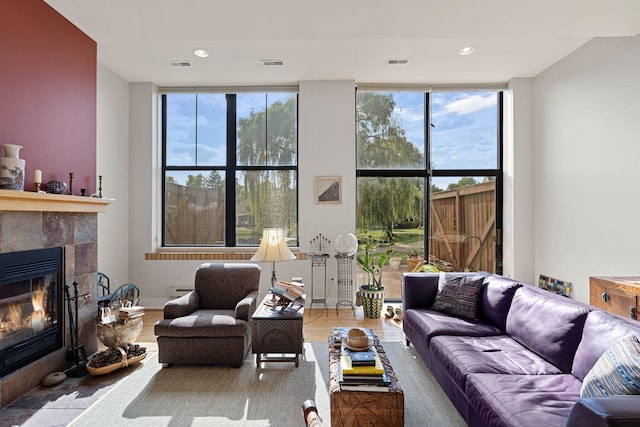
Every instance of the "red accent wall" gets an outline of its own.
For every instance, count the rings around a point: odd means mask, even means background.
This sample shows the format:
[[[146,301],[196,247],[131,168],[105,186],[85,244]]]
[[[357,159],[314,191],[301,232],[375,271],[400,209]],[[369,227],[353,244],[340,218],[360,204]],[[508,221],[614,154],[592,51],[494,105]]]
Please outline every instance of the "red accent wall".
[[[0,144],[9,143],[23,145],[20,155],[25,161],[25,191],[34,191],[34,171],[40,168],[43,172],[43,183],[53,180],[68,181],[69,173],[73,172],[73,193],[80,195],[80,188],[86,188],[88,194],[96,193],[96,86],[97,48],[95,42],[42,0],[0,0]]]

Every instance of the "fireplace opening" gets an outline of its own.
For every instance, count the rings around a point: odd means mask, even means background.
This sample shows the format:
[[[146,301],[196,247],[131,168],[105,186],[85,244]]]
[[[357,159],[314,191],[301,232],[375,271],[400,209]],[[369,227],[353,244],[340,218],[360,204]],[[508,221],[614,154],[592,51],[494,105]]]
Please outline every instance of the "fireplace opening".
[[[62,297],[63,267],[63,247],[50,248],[0,254],[0,377],[3,377],[41,358],[62,347],[63,317]]]

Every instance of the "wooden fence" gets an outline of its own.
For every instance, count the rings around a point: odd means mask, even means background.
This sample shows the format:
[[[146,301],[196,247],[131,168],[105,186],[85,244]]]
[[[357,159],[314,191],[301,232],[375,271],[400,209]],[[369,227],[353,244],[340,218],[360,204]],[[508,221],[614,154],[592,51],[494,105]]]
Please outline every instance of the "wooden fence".
[[[430,194],[430,222],[429,245],[430,251],[429,258],[430,262],[437,265],[442,269],[453,271],[482,271],[495,272],[495,181],[490,181],[462,188]]]

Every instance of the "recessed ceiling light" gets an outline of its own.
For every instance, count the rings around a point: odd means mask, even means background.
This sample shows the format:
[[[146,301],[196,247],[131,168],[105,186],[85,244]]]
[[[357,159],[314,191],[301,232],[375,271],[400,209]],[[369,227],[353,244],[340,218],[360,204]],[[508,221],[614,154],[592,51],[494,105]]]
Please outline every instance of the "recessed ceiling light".
[[[470,46],[466,46],[468,47],[462,47],[464,48],[460,49],[459,54],[465,56],[463,55],[468,55],[473,53],[475,50],[475,48]]]
[[[205,58],[208,57],[209,54],[210,53],[205,50],[201,49],[196,49],[198,50],[194,50],[194,54],[199,57],[201,58]]]

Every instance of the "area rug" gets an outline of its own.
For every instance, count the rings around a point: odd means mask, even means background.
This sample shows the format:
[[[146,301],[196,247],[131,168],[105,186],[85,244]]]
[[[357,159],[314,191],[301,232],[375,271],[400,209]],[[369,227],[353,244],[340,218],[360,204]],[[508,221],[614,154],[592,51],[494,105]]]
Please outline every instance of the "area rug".
[[[300,406],[306,399],[314,399],[325,426],[330,426],[330,415],[328,389],[328,351],[326,343],[304,343],[304,354],[297,369],[293,363],[267,363],[257,370],[254,356],[250,354],[240,369],[210,366],[175,366],[163,369],[157,360],[157,354],[151,354],[143,365],[68,425],[75,427],[109,425],[128,426],[178,427],[219,426],[275,427],[304,426]],[[413,348],[400,343],[384,343],[383,345],[405,394],[405,426],[467,426]]]

